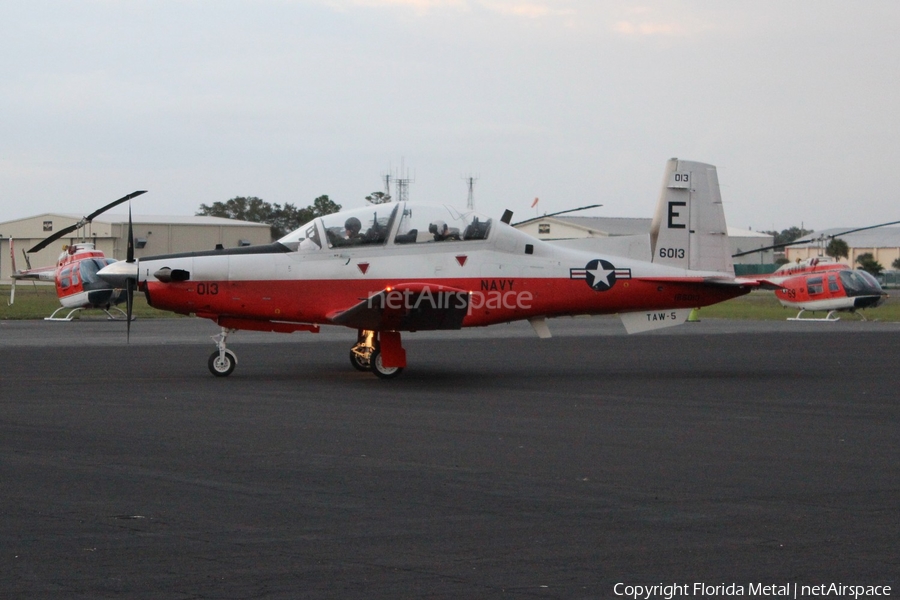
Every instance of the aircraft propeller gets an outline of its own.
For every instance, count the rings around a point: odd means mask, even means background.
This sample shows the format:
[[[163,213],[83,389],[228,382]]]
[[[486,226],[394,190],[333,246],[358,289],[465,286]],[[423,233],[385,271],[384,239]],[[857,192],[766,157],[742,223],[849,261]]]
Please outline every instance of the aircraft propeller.
[[[118,205],[147,192],[146,190],[133,192],[95,211],[89,215],[84,217],[77,223],[62,229],[37,244],[27,251],[30,253],[34,253],[44,248],[51,243],[73,231],[77,230],[89,223],[96,217],[106,211]]]
[[[128,343],[130,343],[130,331],[133,309],[133,302],[134,290],[136,282],[133,278],[128,278],[126,284],[126,338]],[[135,261],[134,256],[134,240],[131,207],[129,203],[128,237],[127,241],[126,264],[133,265]]]
[[[827,235],[822,235],[816,238],[810,238],[758,248],[733,254],[732,258],[738,257],[758,252],[800,244],[834,239],[848,234],[871,229],[893,225],[900,224],[900,220],[881,224],[847,230],[839,233]]]

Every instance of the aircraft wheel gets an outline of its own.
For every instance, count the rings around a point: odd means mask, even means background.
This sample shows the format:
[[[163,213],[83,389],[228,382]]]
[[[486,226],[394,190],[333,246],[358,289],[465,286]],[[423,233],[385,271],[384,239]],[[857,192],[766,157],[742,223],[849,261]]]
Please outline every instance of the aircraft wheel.
[[[236,355],[231,350],[225,350],[224,357],[220,357],[220,352],[217,350],[210,355],[208,363],[209,370],[214,376],[221,377],[225,377],[231,374],[235,368],[237,363]]]
[[[349,356],[351,364],[354,368],[360,371],[371,371],[371,359],[367,360],[353,349],[351,349]]]
[[[385,379],[393,378],[399,375],[403,369],[402,367],[385,367],[382,365],[381,354],[380,350],[375,350],[371,358],[371,369],[374,374],[380,378]]]

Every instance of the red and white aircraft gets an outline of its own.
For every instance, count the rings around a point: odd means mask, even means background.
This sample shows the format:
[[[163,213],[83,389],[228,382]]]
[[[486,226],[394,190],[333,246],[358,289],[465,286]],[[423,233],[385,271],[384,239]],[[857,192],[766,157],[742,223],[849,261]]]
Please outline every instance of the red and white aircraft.
[[[124,289],[112,287],[108,282],[96,275],[100,270],[116,261],[112,258],[108,258],[91,243],[77,243],[65,246],[58,258],[56,264],[52,266],[16,270],[15,263],[14,242],[10,237],[11,266],[13,270],[9,305],[14,304],[16,280],[29,280],[55,283],[57,295],[62,305],[44,320],[61,321],[70,321],[75,313],[84,309],[101,309],[112,319],[113,315],[108,312],[113,308],[126,316],[116,305],[126,301],[126,294]],[[28,252],[37,252],[53,242],[83,227],[101,213],[144,193],[146,191],[137,191],[123,197],[84,217],[77,223],[62,229],[32,247]],[[56,317],[57,312],[70,310],[65,317]]]
[[[827,257],[815,257],[796,264],[785,264],[771,275],[754,280],[763,288],[772,289],[782,306],[800,309],[797,316],[787,320],[818,321],[836,321],[840,318],[833,316],[835,312],[855,312],[860,309],[877,307],[883,303],[887,296],[874,276],[863,270],[853,268]],[[827,311],[826,317],[819,319],[801,317],[805,311]]]
[[[540,337],[550,337],[546,317],[618,313],[629,333],[684,323],[692,309],[747,294],[755,284],[735,280],[715,166],[671,159],[666,166],[661,195],[650,233],[606,253],[545,243],[509,226],[509,210],[500,221],[440,205],[400,202],[345,211],[318,218],[271,245],[150,257],[122,261],[106,267],[98,274],[118,286],[141,289],[153,307],[210,319],[222,327],[208,365],[214,376],[229,376],[238,360],[226,346],[227,335],[239,329],[282,332],[319,331],[321,325],[340,325],[358,330],[358,340],[349,353],[352,365],[386,379],[397,375],[407,365],[400,332],[455,329],[528,319]]]
[[[835,312],[857,313],[865,321],[865,316],[856,310],[880,306],[888,296],[874,276],[862,269],[854,269],[847,264],[839,263],[830,257],[821,255],[796,263],[783,265],[770,275],[744,279],[743,281],[756,284],[765,289],[772,289],[782,306],[799,309],[797,316],[787,319],[793,321],[836,321],[840,318],[833,316]],[[784,248],[788,246],[818,242],[821,254],[825,254],[826,242],[848,234],[894,225],[900,222],[894,221],[875,225],[857,228],[826,236],[783,243],[738,253],[731,256],[738,257],[772,249]],[[805,311],[827,311],[825,318],[801,318]]]

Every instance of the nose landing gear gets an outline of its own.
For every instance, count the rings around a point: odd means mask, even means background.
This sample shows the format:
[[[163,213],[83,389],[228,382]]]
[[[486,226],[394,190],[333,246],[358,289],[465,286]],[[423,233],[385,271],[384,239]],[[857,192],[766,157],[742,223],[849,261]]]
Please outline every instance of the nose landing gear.
[[[231,374],[234,370],[237,364],[237,357],[232,351],[227,349],[226,344],[226,339],[229,333],[236,330],[223,327],[220,333],[212,338],[216,343],[218,349],[209,356],[208,365],[210,371],[214,376],[221,377],[225,377]]]

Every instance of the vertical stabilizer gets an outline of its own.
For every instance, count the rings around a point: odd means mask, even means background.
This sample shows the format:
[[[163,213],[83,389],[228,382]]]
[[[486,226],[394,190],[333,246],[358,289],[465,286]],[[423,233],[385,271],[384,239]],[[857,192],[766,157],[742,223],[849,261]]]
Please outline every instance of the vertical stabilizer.
[[[651,240],[652,262],[691,270],[714,271],[733,274],[730,246],[715,166],[707,164],[673,158],[667,162],[658,206],[651,225]]]

